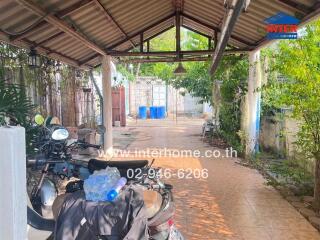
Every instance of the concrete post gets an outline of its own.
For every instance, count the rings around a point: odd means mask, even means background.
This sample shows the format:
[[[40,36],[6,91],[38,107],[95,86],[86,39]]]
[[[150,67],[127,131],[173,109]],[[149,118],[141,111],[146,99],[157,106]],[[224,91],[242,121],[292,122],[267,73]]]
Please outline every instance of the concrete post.
[[[103,56],[102,61],[102,91],[104,104],[104,108],[103,115],[104,123],[103,123],[106,129],[106,133],[104,135],[104,148],[105,154],[107,158],[111,158],[113,155],[113,144],[112,123],[112,85],[111,87],[112,81],[111,60],[111,56],[107,55],[108,56]]]
[[[248,89],[247,95],[245,98],[245,102],[243,106],[243,112],[242,126],[245,133],[247,137],[246,146],[246,155],[249,156],[254,153],[258,151],[258,145],[260,126],[260,114],[261,92],[257,90],[261,87],[261,78],[262,80],[261,71],[260,52],[259,50],[253,51],[249,53],[249,66]]]
[[[0,184],[1,188],[0,201],[0,239],[20,240],[27,239],[27,201],[26,178],[26,156],[25,129],[21,127],[0,127]]]

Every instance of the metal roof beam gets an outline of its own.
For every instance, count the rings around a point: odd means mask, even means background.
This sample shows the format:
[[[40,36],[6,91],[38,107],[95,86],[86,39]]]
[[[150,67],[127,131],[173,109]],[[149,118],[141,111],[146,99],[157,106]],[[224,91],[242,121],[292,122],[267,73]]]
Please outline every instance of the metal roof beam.
[[[121,45],[135,37],[155,27],[171,18],[175,16],[175,13],[172,13],[165,17],[148,26],[141,30],[133,34],[129,35],[124,39],[106,48],[109,50],[111,50]]]
[[[81,9],[91,3],[94,0],[83,0],[79,2],[74,4],[67,8],[58,12],[55,14],[58,18],[62,18],[75,12]],[[11,41],[16,41],[21,39],[25,37],[29,34],[37,30],[46,25],[48,25],[48,22],[43,20],[44,21],[41,21],[37,24],[36,24],[32,27],[23,33],[15,36],[10,37]]]
[[[99,54],[95,54],[91,56],[90,56],[87,58],[79,62],[79,64],[80,66],[86,64],[92,60],[100,56]]]
[[[281,3],[286,6],[288,6],[296,10],[297,11],[301,12],[305,14],[307,14],[312,10],[309,7],[304,5],[300,3],[298,3],[292,0],[277,0]]]
[[[173,28],[175,26],[171,25],[173,26],[170,26],[153,35],[147,38],[143,39],[143,43],[147,42],[162,34],[167,31]],[[135,47],[132,47],[130,48],[125,50],[125,51],[129,51],[133,49]],[[137,45],[134,46],[136,47]]]
[[[34,13],[44,18],[44,20],[51,24],[57,28],[71,36],[79,41],[87,47],[93,50],[102,55],[106,54],[104,50],[99,46],[96,44],[92,42],[85,36],[76,31],[62,20],[57,17],[53,15],[48,14],[47,12],[33,2],[29,0],[15,0],[18,2],[26,8],[33,12]]]
[[[82,0],[72,5],[67,8],[60,11],[55,14],[58,18],[63,18],[71,14],[76,12],[89,5],[94,2],[92,1],[94,0]]]
[[[182,27],[187,29],[191,31],[207,38],[211,38],[212,37],[208,35],[192,28],[188,26],[184,25],[182,25]]]
[[[132,59],[120,60],[120,63],[151,63],[168,62],[180,62],[197,61],[207,61],[211,59],[208,57],[199,57],[183,58],[179,59],[175,58],[170,57],[172,58],[136,58]]]
[[[217,69],[226,47],[230,37],[231,37],[231,33],[235,25],[238,18],[246,5],[246,0],[233,0],[232,2],[232,6],[228,9],[227,14],[223,22],[220,35],[217,44],[212,60],[213,60],[210,69],[210,73],[213,74],[216,70]]]
[[[47,56],[53,55],[57,55],[63,58],[60,60],[64,59],[66,59],[62,61],[65,61],[74,66],[78,67],[79,65],[78,61],[59,52],[46,47],[41,46],[40,48],[39,46],[40,50],[44,50],[45,51]],[[32,41],[26,40],[28,39],[23,39],[23,41],[31,45],[32,45],[36,44]]]
[[[299,29],[309,23],[319,18],[320,16],[320,4],[318,3],[317,3],[312,7],[314,10],[303,18],[298,26]],[[267,46],[267,45],[277,41],[276,39],[273,40],[267,39],[265,36],[258,41],[256,43],[257,45],[256,49],[260,49]]]
[[[93,0],[94,2],[104,14],[108,21],[110,21],[121,34],[126,38],[128,38],[128,36],[121,26],[116,21],[107,9],[101,4],[99,0]],[[130,40],[132,46],[134,46],[134,45],[133,41]]]
[[[179,62],[198,61],[208,61],[212,58],[211,57],[205,56],[194,56],[192,57],[183,57],[179,59],[176,58],[176,57],[148,58],[138,58],[126,59],[120,60],[120,62],[125,63],[147,63],[166,62]],[[231,50],[226,50],[224,53],[224,55],[240,54],[247,54],[247,52],[243,52],[243,53],[237,51]]]
[[[208,24],[190,15],[183,13],[181,13],[182,16],[189,19],[190,20],[203,26],[213,30],[219,33],[221,30],[217,27],[210,24]],[[231,38],[243,44],[248,46],[249,47],[254,47],[257,46],[251,43],[246,40],[234,35],[235,34],[231,34]]]
[[[183,12],[184,4],[184,0],[172,0],[172,4],[174,9],[174,11],[179,12]]]
[[[41,55],[48,56],[52,57],[52,58],[66,63],[72,66],[76,67],[80,67],[86,70],[88,70],[88,68],[92,68],[93,67],[87,64],[80,66],[78,62],[78,61],[63,54],[46,47],[43,47],[39,46],[37,50]],[[18,47],[28,49],[36,44],[36,43],[25,38],[15,42],[10,41],[10,36],[6,33],[2,31],[0,31],[0,38],[1,40]]]
[[[109,55],[117,57],[121,57],[138,56],[159,56],[157,57],[166,56],[176,56],[178,52],[179,51],[162,51],[142,52],[131,52],[115,51],[111,51],[113,52],[108,52]],[[180,51],[180,54],[183,56],[189,55],[193,56],[198,55],[206,55],[210,54],[212,55],[214,54],[213,50],[209,49],[210,50],[192,50]],[[230,53],[231,52],[234,54],[238,53],[239,54],[248,53],[246,52],[251,51],[248,49],[234,49],[230,50],[225,50],[229,52]]]
[[[59,37],[64,35],[66,33],[62,32],[58,32],[58,33],[53,35],[46,39],[35,44],[34,48],[35,46],[35,48],[47,43]]]
[[[10,40],[13,41],[21,40],[22,39],[28,35],[29,34],[33,32],[38,29],[39,29],[48,24],[46,21],[40,21],[39,23],[35,24],[27,30],[20,34],[16,35],[10,36]]]

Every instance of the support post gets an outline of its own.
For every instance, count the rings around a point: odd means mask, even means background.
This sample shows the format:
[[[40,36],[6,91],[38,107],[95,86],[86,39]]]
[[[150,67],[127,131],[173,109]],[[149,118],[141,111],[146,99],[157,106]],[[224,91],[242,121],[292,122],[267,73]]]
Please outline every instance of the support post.
[[[102,90],[104,105],[103,103],[104,108],[103,113],[103,123],[106,129],[106,133],[104,135],[104,148],[105,156],[110,159],[113,155],[113,144],[112,123],[112,91],[111,87],[112,81],[112,74],[111,70],[112,70],[111,64],[112,64],[110,55],[104,55],[102,58]]]
[[[176,12],[176,45],[177,59],[180,59],[181,57],[180,50],[181,52],[180,39],[180,12],[178,12],[180,11]]]
[[[102,125],[104,124],[103,109],[103,96],[101,92],[93,75],[92,69],[91,71],[90,69],[89,75],[96,91],[99,97],[100,109],[100,120],[101,120],[100,124]],[[103,144],[104,142],[104,134],[101,134],[100,144]]]
[[[0,219],[0,239],[20,240],[27,239],[27,200],[26,177],[26,152],[25,133],[25,129],[21,127],[0,127],[0,154],[1,158],[0,165],[0,184],[1,188],[0,207],[0,213],[2,217]]]
[[[143,33],[141,33],[140,36],[140,52],[142,53],[144,51],[143,46],[144,46]]]
[[[246,156],[248,157],[255,153],[259,150],[259,143],[260,121],[260,112],[261,96],[261,92],[258,90],[261,86],[261,81],[262,77],[260,57],[260,51],[256,50],[249,53],[249,68],[248,87],[248,91],[245,97],[245,101],[242,108],[243,112],[242,127],[247,139],[246,140]]]
[[[150,40],[148,40],[147,43],[147,52],[150,52]],[[149,56],[146,58],[149,59]]]
[[[218,40],[218,33],[216,29],[214,32],[214,51],[216,49]]]

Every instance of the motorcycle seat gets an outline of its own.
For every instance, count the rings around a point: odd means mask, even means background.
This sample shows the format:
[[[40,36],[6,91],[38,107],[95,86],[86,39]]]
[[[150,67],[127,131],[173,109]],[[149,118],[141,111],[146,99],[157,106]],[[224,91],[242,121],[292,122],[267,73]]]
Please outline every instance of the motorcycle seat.
[[[116,161],[107,161],[95,159],[90,159],[88,163],[88,169],[90,173],[92,173],[96,170],[99,170],[104,169],[109,166],[110,167],[117,167],[120,172],[121,176],[125,176],[128,174],[126,174],[128,169],[132,169],[134,170],[140,168],[142,168],[148,165],[148,160],[136,160]]]

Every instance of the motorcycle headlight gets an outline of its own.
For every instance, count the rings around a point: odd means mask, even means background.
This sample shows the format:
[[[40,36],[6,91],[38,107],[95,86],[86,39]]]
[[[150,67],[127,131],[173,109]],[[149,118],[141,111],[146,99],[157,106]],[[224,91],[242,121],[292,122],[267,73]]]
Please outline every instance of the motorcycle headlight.
[[[61,128],[54,130],[51,136],[52,139],[58,141],[65,140],[69,137],[69,133],[66,129],[62,128]]]

